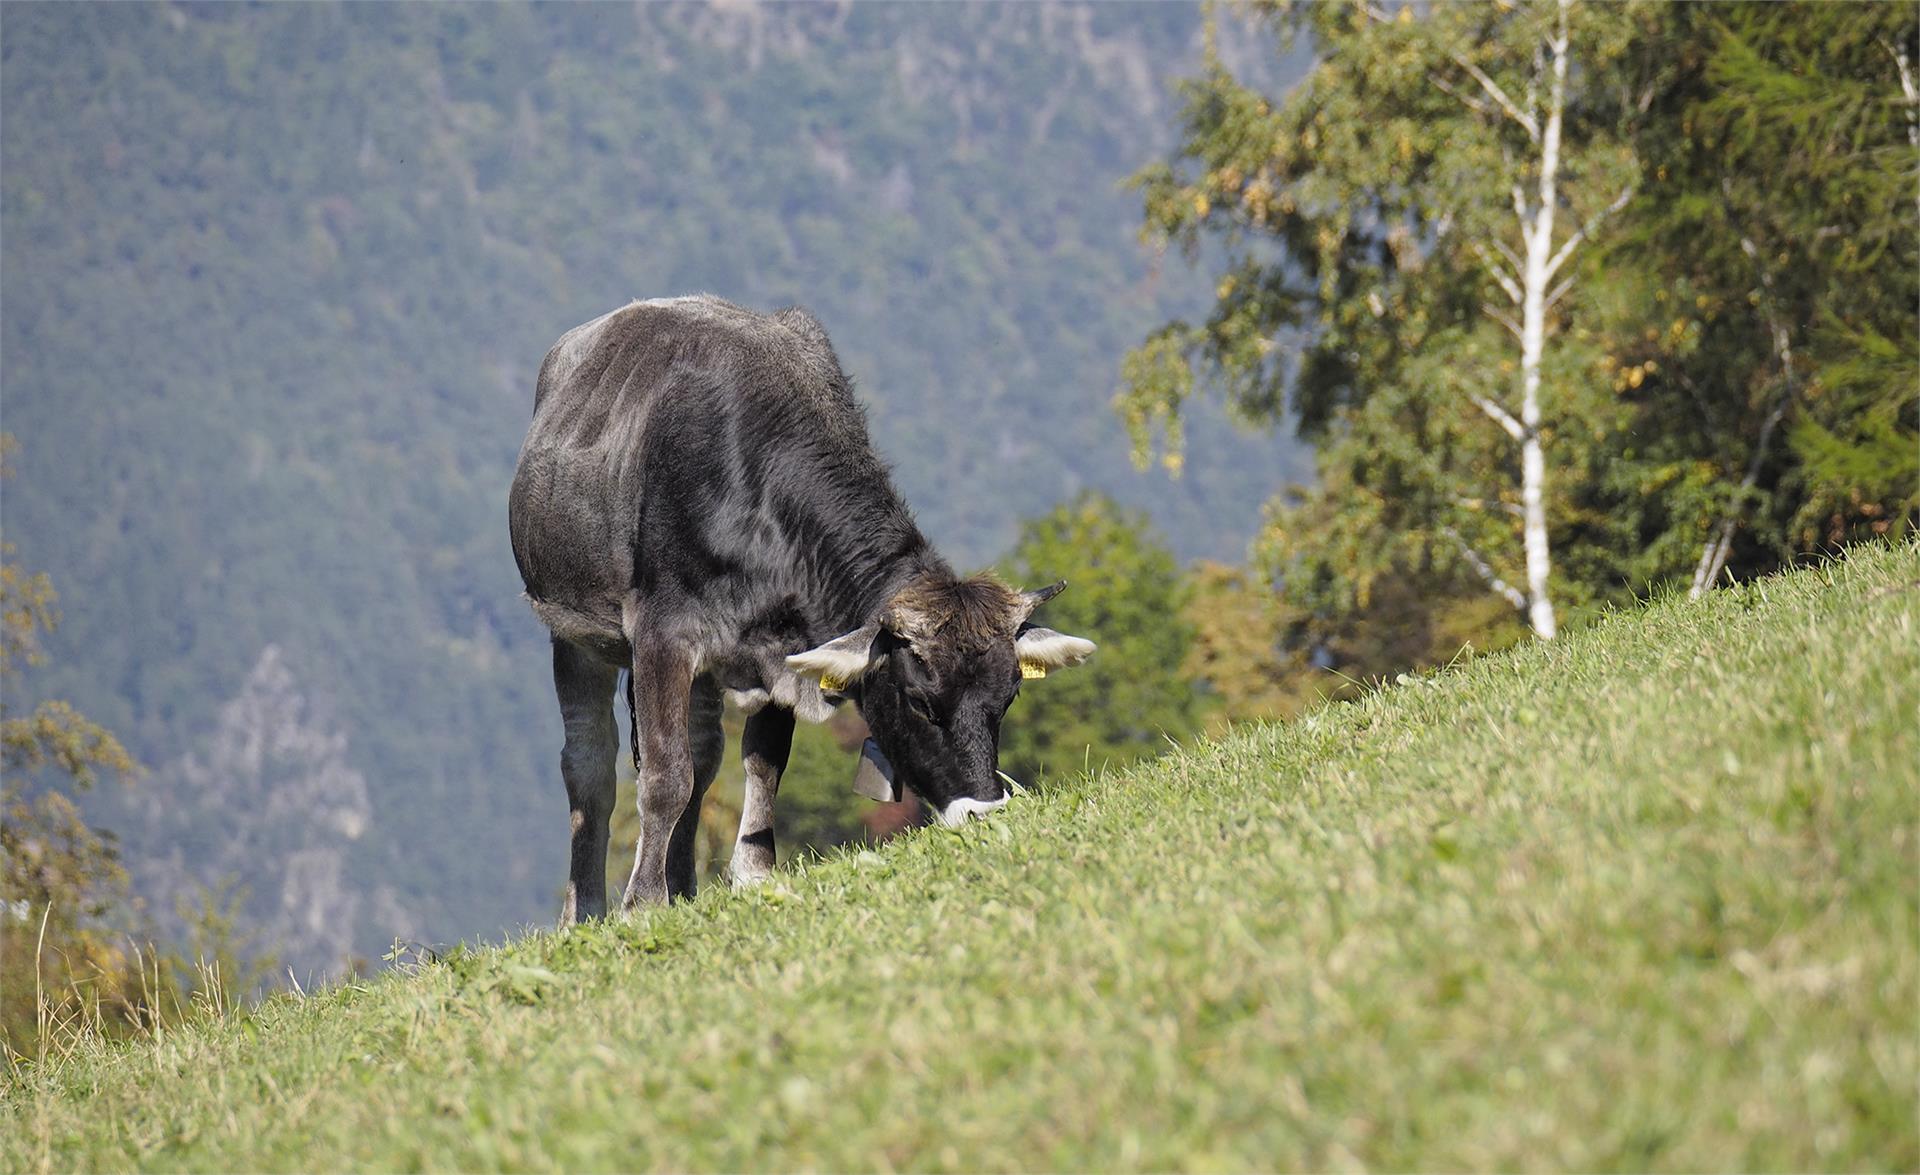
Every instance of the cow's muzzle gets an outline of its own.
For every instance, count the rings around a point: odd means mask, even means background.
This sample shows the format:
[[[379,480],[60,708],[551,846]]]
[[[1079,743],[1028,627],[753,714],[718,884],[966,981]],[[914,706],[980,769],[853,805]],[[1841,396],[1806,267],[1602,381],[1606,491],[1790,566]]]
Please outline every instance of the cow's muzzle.
[[[1003,793],[999,798],[989,801],[966,798],[955,799],[939,810],[938,817],[942,825],[949,828],[958,828],[970,819],[983,816],[1004,806],[1010,797],[1010,793]]]

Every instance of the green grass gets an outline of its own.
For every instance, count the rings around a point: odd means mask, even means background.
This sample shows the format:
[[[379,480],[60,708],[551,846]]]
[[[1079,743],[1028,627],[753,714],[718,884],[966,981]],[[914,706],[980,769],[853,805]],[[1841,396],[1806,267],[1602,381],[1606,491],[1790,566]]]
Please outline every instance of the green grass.
[[[1908,544],[1712,595],[1698,604],[1672,598],[1565,635],[1110,776],[1030,797],[960,834],[935,830],[785,874],[759,894],[718,893],[632,921],[525,940],[118,1047],[94,1046],[11,1078],[0,1107],[0,1169],[1128,1169],[1419,1168],[1916,1169],[1916,1071],[1920,626],[1920,551]]]

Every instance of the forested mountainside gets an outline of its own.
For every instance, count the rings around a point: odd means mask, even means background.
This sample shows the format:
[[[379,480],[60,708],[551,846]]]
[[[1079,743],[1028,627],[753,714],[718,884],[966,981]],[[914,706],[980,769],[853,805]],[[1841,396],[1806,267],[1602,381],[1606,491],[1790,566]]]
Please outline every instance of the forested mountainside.
[[[1186,556],[1238,554],[1265,498],[1299,466],[1291,444],[1198,421],[1192,446],[1213,455],[1180,482],[1133,472],[1110,403],[1121,353],[1152,324],[1204,305],[1209,292],[1184,265],[1160,270],[1137,242],[1138,202],[1118,182],[1171,145],[1174,79],[1200,60],[1200,12],[1190,5],[228,6],[7,4],[0,12],[0,426],[20,441],[0,516],[23,564],[50,572],[65,614],[35,692],[70,699],[121,735],[149,770],[131,789],[98,799],[154,912],[230,876],[247,887],[247,922],[304,975],[377,951],[396,935],[441,942],[550,916],[565,845],[544,637],[522,603],[504,529],[504,495],[543,349],[564,329],[634,297],[706,290],[764,309],[802,301],[823,318],[869,406],[876,436],[928,531],[962,563],[984,563],[1005,548],[1019,521],[1090,485],[1148,509]]]

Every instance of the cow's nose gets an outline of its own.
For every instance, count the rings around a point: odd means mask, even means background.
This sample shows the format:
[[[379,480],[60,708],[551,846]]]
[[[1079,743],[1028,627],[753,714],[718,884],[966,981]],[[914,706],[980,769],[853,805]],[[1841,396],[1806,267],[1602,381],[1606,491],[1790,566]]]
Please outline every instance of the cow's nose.
[[[950,828],[959,827],[972,818],[982,816],[1005,805],[1010,796],[1004,790],[1001,796],[991,801],[985,801],[968,798],[962,798],[951,801],[939,811],[939,819],[943,826]]]

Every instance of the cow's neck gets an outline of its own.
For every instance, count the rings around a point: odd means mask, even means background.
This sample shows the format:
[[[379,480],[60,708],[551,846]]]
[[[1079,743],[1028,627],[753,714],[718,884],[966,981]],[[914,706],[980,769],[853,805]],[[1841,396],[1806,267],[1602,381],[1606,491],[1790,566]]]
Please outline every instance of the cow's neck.
[[[895,595],[910,584],[928,577],[952,578],[953,572],[949,566],[923,538],[917,547],[894,552],[857,569],[849,568],[840,583],[852,586],[853,590],[836,592],[832,610],[840,632],[849,631],[875,622]]]
[[[890,601],[908,585],[929,579],[952,579],[954,574],[949,564],[924,539],[918,550],[894,560],[876,580],[877,586],[862,603],[861,624],[871,623],[877,620]]]
[[[814,568],[815,615],[831,630],[829,637],[874,623],[893,596],[909,584],[926,577],[952,578],[953,570],[912,523],[903,506],[896,506],[897,513],[863,520],[840,533],[858,538],[828,553]]]

